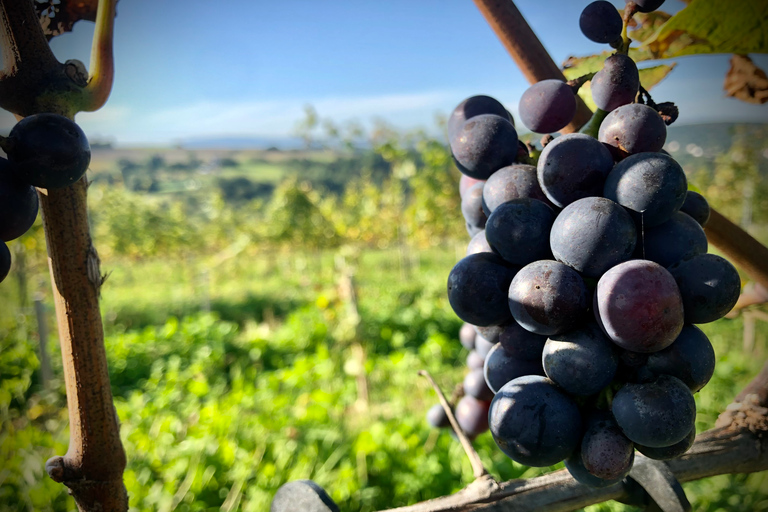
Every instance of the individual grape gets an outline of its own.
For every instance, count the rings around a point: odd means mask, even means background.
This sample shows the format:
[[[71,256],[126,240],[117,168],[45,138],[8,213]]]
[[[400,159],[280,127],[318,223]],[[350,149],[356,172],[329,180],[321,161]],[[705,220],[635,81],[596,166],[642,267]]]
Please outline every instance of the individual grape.
[[[489,424],[494,440],[501,450],[514,461],[527,466],[544,467],[555,464],[567,458],[578,448],[582,435],[582,420],[577,404],[559,389],[551,380],[540,376],[524,376],[513,380],[504,385],[497,393],[491,403],[489,415]]]
[[[478,182],[468,189],[462,198],[461,205],[462,214],[467,224],[479,232],[485,227],[487,219],[482,207],[482,199],[484,182]],[[476,233],[470,235],[475,237]]]
[[[0,282],[2,282],[7,276],[10,271],[11,265],[12,260],[10,251],[5,243],[0,239]]]
[[[687,180],[681,166],[671,157],[658,153],[641,153],[630,156],[618,163],[608,175],[603,190],[603,196],[616,202],[633,212],[640,225],[645,229],[657,226],[669,220],[683,205],[687,192]]]
[[[496,344],[488,340],[481,335],[478,335],[475,340],[475,350],[478,355],[485,360],[488,354]]]
[[[617,380],[621,382],[646,382],[654,379],[655,375],[647,369],[646,365],[648,357],[652,354],[635,352],[623,349],[619,349],[619,366],[616,373]]]
[[[447,122],[448,137],[449,141],[453,138],[462,125],[467,119],[484,114],[494,114],[503,118],[507,118],[512,122],[511,116],[504,106],[497,100],[491,97],[483,95],[477,95],[466,99],[459,104],[452,112]]]
[[[607,44],[611,43],[620,38],[623,26],[623,22],[621,16],[618,11],[610,2],[603,0],[598,0],[587,5],[580,15],[579,24],[581,30],[584,35],[593,42]]]
[[[480,400],[491,400],[495,392],[491,390],[486,382],[483,369],[473,369],[464,377],[463,386],[465,393],[474,397]]]
[[[484,326],[475,326],[475,329],[478,335],[482,337],[490,343],[493,344],[497,343],[499,340],[499,336],[504,329],[505,324],[494,325]]]
[[[696,434],[695,428],[693,428],[687,436],[681,441],[669,446],[657,448],[653,448],[635,444],[635,448],[646,457],[657,460],[669,460],[674,459],[682,455],[690,449],[694,443]]]
[[[86,173],[91,157],[91,150],[86,136],[77,124],[61,115],[48,113],[29,115],[14,126],[5,142],[4,148],[9,160],[12,164],[11,169],[17,179],[32,186],[52,189],[65,187],[79,180]]]
[[[683,328],[683,305],[679,290],[671,274],[659,264],[645,260],[630,260],[608,270],[599,280],[594,297],[594,306],[595,316],[605,333],[619,346],[630,351],[646,353],[658,351],[672,344]]]
[[[689,190],[687,193],[686,198],[680,209],[680,211],[689,215],[703,227],[704,227],[709,219],[711,209],[706,199],[700,194],[694,191]]]
[[[543,376],[544,372],[541,362],[541,357],[537,360],[524,360],[516,358],[507,353],[501,344],[496,344],[486,356],[483,371],[484,375],[484,379],[492,393],[498,392],[507,382],[526,375],[536,375]]]
[[[462,174],[459,183],[459,189],[461,199],[469,188],[479,182],[483,182],[486,180],[479,180],[470,177],[466,175]]]
[[[631,258],[637,242],[637,232],[632,218],[620,205],[608,199],[600,197],[588,197],[572,202],[557,216],[550,233],[550,244],[553,255],[558,260],[588,277],[598,278],[610,268]]]
[[[466,360],[466,364],[469,369],[472,370],[479,368],[482,369],[484,366],[484,358],[478,354],[475,350],[471,350],[468,355]]]
[[[665,0],[634,0],[635,3],[639,12],[648,13],[656,10],[663,4]],[[626,0],[627,2],[630,0]]]
[[[698,324],[711,322],[723,317],[731,310],[738,300],[741,290],[741,283],[739,273],[732,264],[722,257],[712,254],[698,254],[686,260],[680,261],[669,267],[670,271],[677,283],[682,296],[686,322]]]
[[[576,112],[576,96],[572,88],[564,82],[556,79],[550,79],[537,82],[528,88],[521,97],[519,108],[519,113],[522,123],[530,130],[537,133],[551,133],[559,131],[571,122]]]
[[[33,224],[37,216],[39,205],[37,193],[31,185],[21,182],[12,174],[11,165],[6,159],[0,158],[0,240],[7,242],[17,238],[27,232]]]
[[[602,480],[613,480],[627,476],[634,462],[634,445],[624,434],[610,413],[606,412],[597,412],[590,416],[586,423],[586,427],[580,448],[584,468],[592,475]]]
[[[608,480],[601,479],[589,473],[589,472],[584,466],[580,449],[579,448],[570,456],[565,461],[565,467],[574,479],[578,482],[593,488],[601,488],[606,487],[620,483],[624,477]]]
[[[476,332],[474,328],[471,324],[464,323],[459,331],[459,339],[463,347],[469,350],[473,350],[475,346],[475,342]]]
[[[507,119],[491,114],[483,114],[468,119],[458,130],[450,143],[453,156],[458,169],[464,174],[476,179],[485,180],[494,172],[501,168],[512,164],[516,160],[518,149],[518,140],[517,133],[514,127]]]
[[[605,146],[593,138],[584,134],[572,133],[556,138],[543,149],[538,162],[537,177],[542,190],[551,202],[561,208],[581,198],[602,195],[605,180],[614,165],[613,157]]]
[[[485,234],[485,229],[482,229],[475,234],[470,241],[467,247],[466,256],[482,252],[493,252],[493,251],[487,241]]]
[[[707,337],[700,329],[693,325],[685,325],[680,334],[671,345],[660,351],[648,355],[645,368],[654,375],[670,375],[679,379],[688,386],[692,392],[696,392],[703,388],[710,380],[714,372],[716,358],[713,348]]]
[[[608,57],[605,61],[603,68],[595,74],[591,81],[591,94],[596,106],[606,112],[610,112],[623,105],[627,105],[634,101],[640,86],[639,72],[633,60],[626,55],[618,53]],[[614,8],[613,10],[617,15],[618,13]]]
[[[535,199],[524,198],[510,200],[498,206],[490,215],[486,224],[486,238],[492,249],[508,262],[517,265],[525,265],[534,261],[550,257],[551,253],[549,244],[550,230],[556,216],[553,210],[543,202]]]
[[[587,396],[598,393],[612,382],[618,366],[618,355],[614,344],[604,334],[595,323],[588,323],[584,326],[556,335],[550,336],[543,349],[542,360],[546,375],[567,392],[574,395]]]
[[[674,213],[670,219],[662,224],[646,230],[639,241],[636,253],[644,258],[658,263],[667,268],[681,261],[706,253],[708,246],[706,235],[700,225],[688,215],[678,211]]]
[[[303,512],[339,512],[339,508],[322,487],[310,480],[296,480],[282,485],[277,491],[270,505],[270,512],[294,512],[300,510]]]
[[[506,264],[502,258],[492,253],[479,253],[465,257],[454,266],[448,277],[447,288],[449,301],[455,313],[464,321],[477,326],[485,326],[502,324],[510,319],[510,313],[506,301],[507,292],[510,284],[515,274],[515,269]]]
[[[640,445],[655,448],[670,446],[683,440],[695,426],[696,407],[693,395],[687,386],[677,378],[662,374],[652,382],[635,384],[631,383],[625,384],[615,395],[612,404],[612,413],[625,435],[632,441]]]
[[[567,331],[576,325],[584,316],[588,308],[587,289],[585,283],[576,271],[559,262],[546,260],[542,260],[530,264],[522,268],[514,277],[509,288],[509,308],[515,320],[524,328],[534,333],[549,336]]]
[[[483,209],[487,216],[503,203],[513,199],[524,198],[530,198],[539,200],[545,203],[549,203],[538,182],[535,166],[523,164],[515,164],[500,169],[491,175],[483,188]]]
[[[454,415],[461,429],[470,436],[474,437],[483,433],[488,430],[489,424],[489,412],[490,402],[480,400],[470,395],[464,395],[455,406]]]
[[[515,321],[512,321],[507,324],[499,337],[499,342],[507,354],[516,359],[541,362],[543,348],[547,340],[546,336],[533,333],[525,329]]]
[[[639,104],[631,104],[621,106],[610,112],[601,123],[598,134],[598,141],[613,146],[630,155],[645,152],[657,152],[661,150],[666,140],[666,125],[657,111],[647,105]]]
[[[426,415],[426,418],[429,425],[435,428],[444,428],[450,426],[450,422],[446,413],[441,404],[438,403],[432,406],[428,411]]]

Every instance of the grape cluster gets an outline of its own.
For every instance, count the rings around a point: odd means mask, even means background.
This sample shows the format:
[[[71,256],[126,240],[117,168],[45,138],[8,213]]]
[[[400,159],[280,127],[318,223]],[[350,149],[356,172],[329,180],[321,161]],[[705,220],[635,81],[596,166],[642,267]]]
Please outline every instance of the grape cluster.
[[[579,133],[560,135],[545,146],[535,167],[511,156],[519,141],[508,128],[504,139],[478,134],[464,126],[477,122],[469,116],[450,141],[453,153],[468,147],[478,148],[473,166],[484,173],[462,171],[462,209],[471,238],[466,256],[451,269],[446,287],[453,311],[466,323],[460,333],[462,344],[471,351],[466,363],[471,369],[462,388],[479,405],[491,395],[487,424],[499,448],[512,459],[524,465],[543,467],[563,461],[576,480],[594,487],[616,484],[630,472],[636,449],[650,458],[667,459],[682,455],[694,442],[696,408],[693,394],[707,383],[714,372],[715,354],[705,334],[696,325],[720,319],[733,307],[741,291],[738,271],[725,258],[709,253],[703,226],[709,217],[709,205],[701,195],[690,191],[682,167],[662,150],[667,127],[658,110],[635,102],[639,84],[635,65],[624,53],[609,56],[603,69],[592,78],[595,101],[609,113],[600,124],[598,138]],[[531,87],[520,102],[520,116],[528,128],[562,129],[572,119],[571,109],[562,98],[566,89],[547,80]],[[582,14],[581,28],[603,41],[615,41],[621,31],[604,2],[594,2]],[[512,124],[495,113],[476,111],[486,127]],[[610,18],[602,33],[593,13]],[[477,382],[481,359],[486,388]],[[473,408],[473,414],[480,414],[485,405]],[[472,427],[486,423],[475,417]]]
[[[8,159],[0,158],[0,281],[5,279],[11,267],[11,255],[6,243],[19,237],[29,230],[37,217],[39,202],[35,187],[50,189],[65,187],[79,180],[86,171],[90,162],[90,146],[84,133],[74,122],[60,115],[45,113],[27,117],[18,122],[7,137],[0,137],[0,144]]]

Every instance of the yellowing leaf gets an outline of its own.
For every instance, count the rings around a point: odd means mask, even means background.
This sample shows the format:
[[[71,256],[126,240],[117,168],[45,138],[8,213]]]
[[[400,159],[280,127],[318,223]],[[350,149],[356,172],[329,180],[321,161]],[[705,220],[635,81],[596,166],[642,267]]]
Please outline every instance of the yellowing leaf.
[[[667,21],[654,36],[645,41],[643,48],[653,54],[655,58],[671,58],[685,55],[715,53],[768,53],[768,2],[761,0],[692,0],[690,4]]]

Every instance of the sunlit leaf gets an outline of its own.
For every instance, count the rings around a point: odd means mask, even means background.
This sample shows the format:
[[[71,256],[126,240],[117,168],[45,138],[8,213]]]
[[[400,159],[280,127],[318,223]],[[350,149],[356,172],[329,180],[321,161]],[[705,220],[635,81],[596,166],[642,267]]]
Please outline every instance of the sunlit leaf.
[[[651,52],[656,58],[671,58],[685,55],[715,53],[768,53],[768,3],[761,0],[742,0],[736,3],[731,0],[693,0],[659,29],[657,33],[644,43],[644,48]]]

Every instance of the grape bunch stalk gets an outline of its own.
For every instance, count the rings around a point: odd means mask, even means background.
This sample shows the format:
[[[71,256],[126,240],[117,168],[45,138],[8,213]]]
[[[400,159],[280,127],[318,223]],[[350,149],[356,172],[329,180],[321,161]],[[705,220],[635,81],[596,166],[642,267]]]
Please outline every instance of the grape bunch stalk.
[[[710,253],[703,227],[710,216],[707,200],[689,189],[682,167],[663,150],[667,127],[678,115],[672,103],[656,104],[641,86],[637,67],[628,54],[627,27],[634,13],[655,11],[664,0],[629,2],[623,16],[608,2],[600,0],[585,7],[578,23],[586,38],[615,48],[598,72],[574,81],[544,80],[524,91],[519,104],[519,118],[530,131],[547,135],[563,129],[574,119],[578,86],[590,80],[592,97],[598,109],[582,132],[549,137],[535,164],[518,137],[513,118],[501,103],[487,96],[474,96],[457,105],[448,124],[451,152],[462,177],[460,182],[461,206],[470,240],[466,256],[453,267],[446,282],[449,301],[456,315],[464,321],[459,341],[470,351],[466,362],[470,369],[463,383],[463,397],[455,405],[456,421],[471,438],[489,429],[498,447],[515,462],[543,468],[563,461],[575,480],[593,487],[609,486],[627,477],[637,451],[652,459],[667,460],[680,456],[692,446],[696,434],[694,394],[705,386],[714,373],[715,355],[707,336],[696,326],[724,317],[737,301],[742,283],[734,266],[724,258]],[[433,426],[447,426],[446,413],[437,405],[427,413]]]
[[[47,189],[63,188],[78,181],[86,172],[91,158],[90,146],[86,136],[78,125],[66,117],[51,113],[30,115],[18,122],[7,137],[0,137],[0,146],[8,157],[0,159],[0,283],[7,277],[11,267],[11,255],[6,243],[25,234],[33,225],[39,210],[39,200],[35,187]]]

